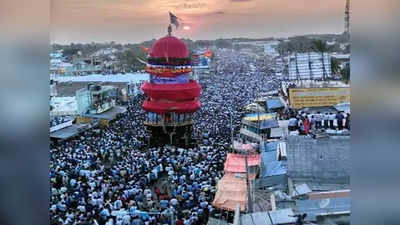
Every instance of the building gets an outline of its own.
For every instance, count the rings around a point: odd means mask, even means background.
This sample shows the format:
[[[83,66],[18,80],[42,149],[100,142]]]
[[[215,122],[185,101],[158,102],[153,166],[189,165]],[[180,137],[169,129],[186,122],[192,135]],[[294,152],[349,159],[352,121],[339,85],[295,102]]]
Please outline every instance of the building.
[[[245,142],[252,142],[257,143],[267,139],[271,138],[271,130],[274,128],[279,128],[279,125],[276,119],[276,113],[253,113],[251,114],[247,114],[242,120],[241,124],[240,135],[241,139]]]
[[[89,84],[87,88],[78,90],[76,93],[77,105],[77,113],[81,115],[88,114],[97,114],[102,113],[112,108],[115,104],[115,100],[111,96],[114,88],[110,86],[106,86],[94,85]]]
[[[264,44],[264,54],[267,56],[274,57],[278,57],[280,55],[278,51],[277,52],[277,48],[280,43],[280,41],[269,41]]]
[[[350,172],[351,168],[350,155],[350,136],[332,136],[328,138],[315,139],[305,136],[288,136],[287,143],[287,160],[288,170],[287,174],[294,183],[305,183],[314,191],[327,191],[341,189],[347,189],[349,185]]]
[[[146,72],[150,73],[150,78],[148,82],[144,82],[142,86],[143,91],[147,97],[142,106],[147,115],[144,123],[150,136],[149,144],[154,145],[162,145],[166,144],[177,145],[188,145],[192,142],[193,124],[193,113],[200,108],[199,98],[201,91],[201,86],[191,76],[192,69],[191,64],[191,59],[186,44],[177,38],[169,34],[155,42],[152,47],[146,68]]]
[[[105,86],[89,84],[86,88],[81,89],[76,92],[77,112],[78,115],[77,120],[80,123],[89,123],[93,120],[99,120],[100,126],[108,126],[109,122],[115,119],[117,115],[126,112],[126,108],[121,106],[116,106],[116,91],[114,87],[110,86]]]
[[[296,53],[288,57],[288,73],[287,80],[324,80],[331,77],[331,56],[327,53],[307,52],[309,53]]]

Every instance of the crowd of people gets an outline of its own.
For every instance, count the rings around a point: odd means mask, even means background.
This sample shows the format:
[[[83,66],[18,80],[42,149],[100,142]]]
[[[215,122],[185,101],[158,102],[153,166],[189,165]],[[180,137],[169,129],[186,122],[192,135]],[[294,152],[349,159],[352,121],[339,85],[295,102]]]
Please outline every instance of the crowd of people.
[[[301,111],[297,111],[299,112],[290,116],[288,128],[289,131],[298,131],[300,135],[305,135],[314,130],[333,130],[337,131],[350,130],[350,113],[346,113],[338,111],[336,113],[332,112],[327,112],[321,113],[319,110],[315,113],[306,113]]]
[[[189,225],[206,224],[209,216],[220,217],[224,214],[211,205],[215,194],[215,186],[223,174],[223,163],[231,142],[231,130],[230,121],[232,121],[232,128],[237,131],[240,127],[240,119],[243,115],[243,107],[251,102],[259,91],[268,91],[276,88],[277,82],[266,82],[274,79],[257,68],[263,63],[251,56],[228,50],[216,51],[215,63],[218,73],[209,77],[202,77],[200,80],[203,90],[201,97],[202,109],[194,114],[194,136],[202,141],[200,145],[194,148],[183,149],[167,146],[150,148],[146,146],[146,133],[143,123],[146,118],[141,106],[144,96],[139,94],[130,100],[127,111],[109,124],[107,128],[90,130],[67,141],[51,143],[50,150],[51,157],[50,164],[50,214],[51,224],[129,225],[166,224]],[[254,65],[255,70],[249,71],[249,65]]]

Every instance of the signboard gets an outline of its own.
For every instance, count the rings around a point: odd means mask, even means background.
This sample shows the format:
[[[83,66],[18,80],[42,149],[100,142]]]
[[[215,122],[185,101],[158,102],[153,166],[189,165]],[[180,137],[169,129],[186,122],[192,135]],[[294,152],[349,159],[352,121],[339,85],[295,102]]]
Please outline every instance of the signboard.
[[[246,121],[253,121],[264,120],[268,120],[275,119],[276,115],[275,113],[254,113],[250,114],[247,114],[243,119]]]
[[[350,102],[350,88],[289,88],[289,101],[291,107],[297,109],[307,107],[332,106],[333,106],[339,103]]]

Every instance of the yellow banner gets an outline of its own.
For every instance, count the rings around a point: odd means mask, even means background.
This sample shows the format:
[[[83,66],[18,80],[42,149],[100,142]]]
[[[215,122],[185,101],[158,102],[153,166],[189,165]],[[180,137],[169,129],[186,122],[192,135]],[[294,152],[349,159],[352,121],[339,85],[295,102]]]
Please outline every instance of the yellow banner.
[[[289,88],[289,101],[291,107],[297,109],[307,107],[332,106],[333,106],[339,103],[350,102],[350,88]]]

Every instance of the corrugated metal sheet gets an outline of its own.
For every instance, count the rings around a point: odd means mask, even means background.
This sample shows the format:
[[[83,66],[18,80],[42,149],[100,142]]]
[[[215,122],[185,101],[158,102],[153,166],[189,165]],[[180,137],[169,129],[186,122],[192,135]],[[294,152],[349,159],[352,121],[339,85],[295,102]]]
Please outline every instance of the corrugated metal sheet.
[[[293,223],[297,220],[293,217],[294,214],[292,209],[282,209],[278,210],[265,212],[260,212],[249,214],[248,214],[241,216],[241,225],[265,225],[280,224],[284,224]]]
[[[316,192],[308,193],[308,198],[311,199],[315,199],[332,198],[350,197],[350,190],[348,189],[344,190],[338,190],[332,191],[320,192]]]
[[[341,212],[346,211],[350,211],[351,209],[351,205],[350,198],[330,198],[330,199],[308,200],[296,200],[296,206],[300,214],[301,213],[307,213],[306,221],[307,220],[315,221],[318,214],[327,213]]]
[[[207,225],[228,225],[230,224],[226,222],[226,221],[210,217],[209,218]]]
[[[325,72],[327,77],[331,75],[331,56],[327,53],[322,54],[315,52],[308,53],[299,53],[295,54],[290,57],[288,73],[288,80],[307,79],[323,79],[323,67],[325,67]]]
[[[307,184],[304,183],[304,184],[295,185],[294,189],[295,191],[295,196],[300,195],[302,195],[312,192],[312,191]]]

